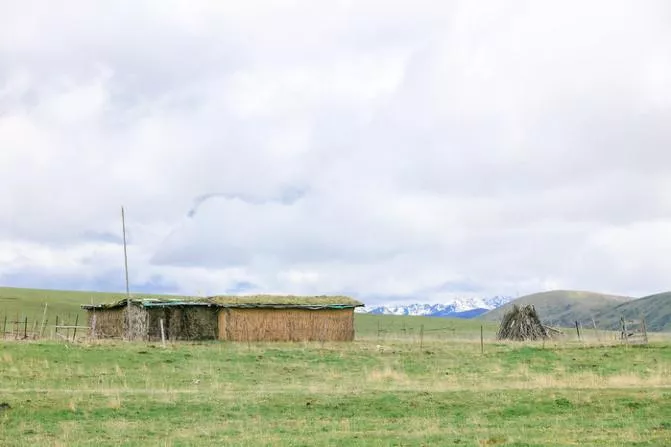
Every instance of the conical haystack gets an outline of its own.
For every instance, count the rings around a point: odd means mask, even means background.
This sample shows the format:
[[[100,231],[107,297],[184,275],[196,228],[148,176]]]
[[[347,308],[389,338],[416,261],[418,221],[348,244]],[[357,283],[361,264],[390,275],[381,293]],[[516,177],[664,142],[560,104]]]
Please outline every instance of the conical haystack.
[[[522,306],[514,305],[510,311],[506,312],[502,320],[497,336],[497,340],[510,340],[521,341],[545,339],[550,337],[548,330],[543,326],[533,305],[526,305]]]

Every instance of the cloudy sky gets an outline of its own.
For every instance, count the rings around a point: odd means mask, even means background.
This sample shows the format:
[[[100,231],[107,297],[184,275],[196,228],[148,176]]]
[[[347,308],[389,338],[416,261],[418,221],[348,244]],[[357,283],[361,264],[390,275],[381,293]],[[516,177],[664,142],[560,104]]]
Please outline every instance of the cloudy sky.
[[[196,294],[269,292],[319,294],[348,293],[372,303],[445,301],[458,296],[517,295],[560,287],[639,295],[671,289],[671,5],[668,1],[316,1],[0,1],[0,284],[19,286],[124,291],[120,206],[127,207],[131,290]]]

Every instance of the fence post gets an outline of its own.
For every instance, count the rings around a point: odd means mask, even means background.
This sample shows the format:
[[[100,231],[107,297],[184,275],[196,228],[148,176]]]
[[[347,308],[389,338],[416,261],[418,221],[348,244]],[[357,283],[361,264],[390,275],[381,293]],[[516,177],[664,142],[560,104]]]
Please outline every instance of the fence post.
[[[575,324],[575,325],[577,333],[578,341],[581,341],[581,339],[579,325],[578,321],[576,319]]]
[[[423,323],[420,327],[420,351],[423,347],[423,340],[424,330],[424,326]]]
[[[6,313],[4,317],[3,332],[3,340],[6,336],[6,329],[7,321],[7,317]]]
[[[75,341],[76,331],[77,333],[78,318],[79,314],[76,314],[76,316],[74,328],[72,341],[74,342]]]
[[[24,339],[27,339],[27,323],[28,319],[26,315],[24,318]]]
[[[165,346],[166,341],[165,338],[164,323],[162,317],[159,321],[160,323],[161,337],[163,346]]]
[[[484,334],[483,325],[481,325],[480,338],[481,350],[481,354],[484,354]]]
[[[57,314],[55,322],[55,326],[54,330],[55,336],[57,339],[59,327],[59,317]]]
[[[642,324],[643,333],[644,337],[644,340],[646,344],[648,343],[647,326],[646,327],[645,317],[642,316],[641,318]]]
[[[49,318],[45,319],[45,320],[40,333],[40,338],[44,338],[44,332],[46,327],[48,323],[48,319]]]
[[[40,338],[43,337],[44,330],[46,322],[46,315],[47,311],[48,303],[45,303],[43,314],[43,316],[40,331]]]
[[[594,328],[597,339],[597,340],[599,343],[601,342],[599,332],[594,318],[592,317],[593,326]]]

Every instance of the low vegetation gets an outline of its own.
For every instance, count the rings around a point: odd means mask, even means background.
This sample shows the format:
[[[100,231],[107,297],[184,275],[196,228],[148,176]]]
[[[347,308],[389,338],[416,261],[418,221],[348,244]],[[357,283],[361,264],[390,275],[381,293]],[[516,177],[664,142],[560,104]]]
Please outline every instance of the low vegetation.
[[[30,289],[22,288],[0,287],[0,316],[18,317],[22,319],[27,316],[30,321],[41,320],[44,313],[46,303],[46,317],[53,321],[57,314],[62,319],[74,320],[74,316],[78,314],[82,322],[86,314],[81,308],[81,304],[99,304],[117,301],[124,297],[124,293],[115,293]],[[138,298],[148,298],[165,299],[176,298],[172,295],[166,295],[134,294]]]
[[[467,446],[626,445],[668,445],[671,440],[671,350],[665,340],[640,347],[606,343],[580,343],[568,340],[534,344],[497,343],[490,337],[495,328],[489,328],[482,353],[479,341],[479,325],[454,322],[454,339],[426,338],[421,341],[407,330],[419,322],[427,334],[435,319],[392,318],[393,327],[405,325],[407,339],[398,331],[378,332],[386,317],[357,319],[361,334],[355,343],[268,344],[186,343],[170,345],[112,342],[0,342],[0,446],[56,445],[223,445],[463,445]]]
[[[76,342],[0,340],[0,446],[159,445],[293,445],[461,445],[468,446],[671,445],[671,343],[666,334],[651,334],[649,345],[623,345],[618,342],[618,333],[601,330],[564,331],[564,335],[540,342],[495,342],[499,321],[368,315],[355,315],[357,339],[354,343],[181,343],[177,344],[105,342],[80,339]],[[77,313],[82,302],[110,302],[120,295],[0,289],[0,314],[30,308],[39,316],[47,299],[49,314]]]

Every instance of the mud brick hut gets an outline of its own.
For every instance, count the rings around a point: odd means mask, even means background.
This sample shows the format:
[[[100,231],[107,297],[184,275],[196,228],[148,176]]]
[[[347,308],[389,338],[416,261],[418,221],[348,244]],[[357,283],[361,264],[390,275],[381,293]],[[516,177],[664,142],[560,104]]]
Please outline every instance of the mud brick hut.
[[[272,341],[350,341],[354,339],[354,309],[364,304],[349,297],[337,296],[324,296],[310,297],[265,295],[244,297],[238,296],[217,296],[206,298],[166,299],[152,299],[130,298],[130,306],[126,299],[113,303],[81,306],[88,312],[88,324],[91,329],[91,335],[96,338],[119,338],[126,337],[136,340],[161,340],[161,320],[167,340]]]

